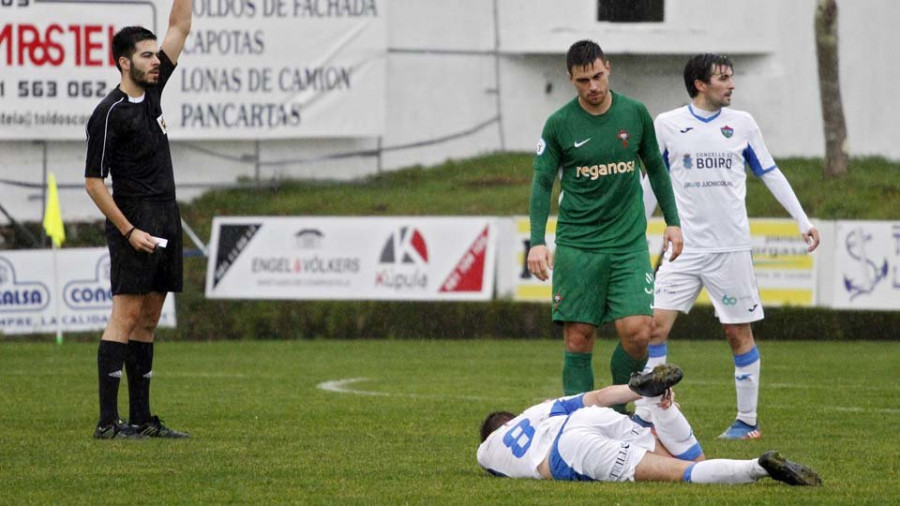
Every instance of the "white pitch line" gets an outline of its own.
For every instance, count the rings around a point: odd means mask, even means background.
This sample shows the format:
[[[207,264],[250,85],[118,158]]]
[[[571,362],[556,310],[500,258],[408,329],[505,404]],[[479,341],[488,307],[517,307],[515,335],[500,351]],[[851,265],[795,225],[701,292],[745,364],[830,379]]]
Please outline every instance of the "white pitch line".
[[[826,406],[825,409],[835,411],[851,413],[870,413],[875,412],[893,414],[900,414],[900,409],[888,408],[868,408],[854,407],[832,406]]]
[[[861,384],[814,384],[792,383],[771,383],[763,382],[760,387],[764,388],[787,389],[829,389],[827,390],[863,389],[869,391],[891,391],[900,390],[900,385],[896,386],[883,385],[881,386],[876,386]],[[688,380],[684,380],[682,384],[710,386],[733,385],[733,381],[724,380],[720,381]]]
[[[244,379],[248,378],[259,379],[280,379],[276,376],[251,375],[244,373],[217,373],[195,372],[182,373],[176,372],[169,372],[167,373],[161,373],[158,377],[185,378],[199,378],[222,379]],[[156,372],[153,377],[157,377]]]
[[[348,385],[365,381],[373,381],[369,378],[349,378],[347,379],[331,380],[319,383],[316,387],[322,390],[339,393],[352,394],[370,396],[398,396],[414,398],[448,398],[468,400],[498,400],[495,398],[472,396],[434,395],[423,395],[411,393],[395,393],[381,392],[348,388]]]
[[[316,387],[322,390],[339,393],[344,393],[360,395],[375,396],[391,396],[396,394],[390,394],[390,393],[360,390],[346,387],[348,385],[369,380],[366,378],[347,378],[349,379],[333,380],[322,382],[316,385]],[[416,394],[406,394],[409,396],[416,397]]]
[[[411,393],[391,393],[357,389],[353,388],[348,388],[348,385],[366,381],[373,381],[369,378],[346,378],[348,379],[331,380],[319,383],[315,386],[322,390],[338,393],[371,396],[398,396],[414,398],[451,398],[469,400],[501,400],[503,399],[472,396],[454,396],[422,395]],[[848,406],[823,406],[823,409],[833,411],[849,413],[876,413],[900,414],[900,409],[888,408],[868,408]]]
[[[193,378],[216,379],[243,379],[247,378],[260,379],[281,379],[281,376],[266,376],[255,374],[252,375],[244,373],[217,373],[195,372],[182,373],[176,372],[164,372],[158,373],[154,372],[153,378]],[[0,372],[0,377],[9,376],[82,376],[84,372],[80,371],[63,372],[63,373],[51,371],[43,372],[26,371],[6,371]]]

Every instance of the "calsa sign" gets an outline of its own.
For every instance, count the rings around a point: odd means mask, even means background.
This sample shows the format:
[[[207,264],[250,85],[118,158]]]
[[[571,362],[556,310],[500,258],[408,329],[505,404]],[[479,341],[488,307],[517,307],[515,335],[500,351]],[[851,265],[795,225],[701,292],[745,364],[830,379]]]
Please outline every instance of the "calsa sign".
[[[104,248],[69,248],[54,251],[48,250],[25,250],[5,251],[0,254],[0,332],[8,334],[52,333],[57,330],[57,320],[63,332],[103,330],[106,326],[112,307],[112,295],[110,287],[110,263],[108,250]],[[174,297],[171,293],[165,301],[159,323],[160,327],[174,327],[176,323]],[[54,270],[58,277],[54,280]]]

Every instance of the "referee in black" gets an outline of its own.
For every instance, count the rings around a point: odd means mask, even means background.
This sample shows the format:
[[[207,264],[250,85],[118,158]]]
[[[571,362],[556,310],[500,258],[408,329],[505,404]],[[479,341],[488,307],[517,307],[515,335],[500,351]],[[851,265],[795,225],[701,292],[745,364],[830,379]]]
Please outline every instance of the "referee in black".
[[[106,231],[111,263],[112,312],[98,348],[98,365],[100,417],[93,437],[100,439],[156,437],[183,438],[188,434],[168,428],[150,410],[149,396],[152,371],[154,334],[167,293],[182,291],[182,235],[180,214],[176,201],[173,170],[165,122],[161,107],[161,94],[174,69],[191,27],[192,0],[174,0],[165,37],[159,47],[155,35],[144,27],[130,26],[117,32],[112,43],[113,57],[121,74],[121,82],[97,106],[87,124],[87,151],[85,173],[85,189],[106,218]],[[117,398],[123,363],[128,377],[129,397],[129,418],[127,422],[118,417]],[[107,175],[112,177],[112,196],[103,181]]]

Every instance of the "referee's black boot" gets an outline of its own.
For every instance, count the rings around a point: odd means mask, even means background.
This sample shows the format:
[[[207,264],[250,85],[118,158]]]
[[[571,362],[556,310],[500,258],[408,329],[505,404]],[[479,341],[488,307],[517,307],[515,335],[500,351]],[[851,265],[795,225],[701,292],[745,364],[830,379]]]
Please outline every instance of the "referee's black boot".
[[[165,426],[158,416],[153,415],[149,421],[145,423],[131,426],[136,432],[143,436],[154,438],[188,438],[190,434],[178,431]]]
[[[118,419],[113,423],[102,426],[98,425],[95,430],[93,436],[96,439],[145,439],[147,436],[142,435],[126,422],[124,420]]]

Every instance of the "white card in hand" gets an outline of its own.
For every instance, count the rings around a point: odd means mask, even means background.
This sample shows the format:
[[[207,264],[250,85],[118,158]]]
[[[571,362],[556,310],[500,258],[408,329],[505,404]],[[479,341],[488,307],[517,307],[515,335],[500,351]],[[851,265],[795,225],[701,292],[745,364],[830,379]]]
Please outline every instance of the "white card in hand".
[[[158,247],[162,248],[166,248],[167,244],[167,239],[159,238],[160,237],[151,236],[151,239],[155,241]]]

